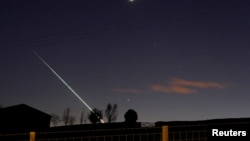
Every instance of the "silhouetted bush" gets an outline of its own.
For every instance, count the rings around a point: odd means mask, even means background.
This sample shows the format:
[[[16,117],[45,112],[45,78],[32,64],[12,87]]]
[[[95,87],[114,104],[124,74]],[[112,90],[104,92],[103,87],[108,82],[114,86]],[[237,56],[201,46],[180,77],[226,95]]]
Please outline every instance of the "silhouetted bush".
[[[90,113],[88,117],[91,123],[95,124],[100,123],[102,118],[103,118],[102,111],[95,108],[94,107],[93,112]]]
[[[137,112],[135,110],[131,109],[130,109],[125,113],[124,117],[125,119],[125,123],[130,123],[128,124],[136,123],[136,122],[138,118]]]

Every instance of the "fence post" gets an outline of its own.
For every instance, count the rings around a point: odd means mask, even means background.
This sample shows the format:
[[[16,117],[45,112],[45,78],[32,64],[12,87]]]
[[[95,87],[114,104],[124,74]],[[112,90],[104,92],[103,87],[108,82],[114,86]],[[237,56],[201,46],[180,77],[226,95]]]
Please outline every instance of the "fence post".
[[[36,139],[35,134],[37,133],[33,132],[30,132],[30,141],[36,141]]]
[[[162,141],[168,141],[168,126],[162,126]]]

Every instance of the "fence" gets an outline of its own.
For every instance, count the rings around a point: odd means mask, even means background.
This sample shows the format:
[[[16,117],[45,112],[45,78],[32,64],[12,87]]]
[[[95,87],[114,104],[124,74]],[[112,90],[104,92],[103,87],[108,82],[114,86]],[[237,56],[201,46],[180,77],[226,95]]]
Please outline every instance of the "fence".
[[[203,126],[195,125],[191,125],[187,126],[175,126],[169,127],[168,137],[168,141],[207,141],[208,139],[208,129],[204,129],[204,127]]]
[[[162,128],[160,127],[146,127],[142,128],[130,128],[114,129],[92,130],[61,131],[51,132],[33,132],[21,134],[4,134],[0,135],[0,140],[9,141],[167,141],[162,139]]]
[[[33,132],[21,134],[6,134],[0,135],[0,140],[9,141],[206,141],[206,130],[187,130],[192,126],[175,126],[173,127],[163,126],[161,127],[156,127],[134,128],[117,129],[95,130],[86,130],[68,131],[46,132]]]
[[[215,128],[228,130],[229,129],[233,129],[241,131],[242,130],[248,130],[250,126],[250,122],[237,122],[233,123],[221,123],[197,124],[181,125],[183,124],[175,125],[177,124],[162,125],[155,127],[126,128],[109,129],[91,130],[70,130],[62,131],[54,130],[56,131],[39,132],[35,132],[16,134],[0,134],[0,140],[3,141],[202,141],[215,140],[215,138],[210,138],[212,129]]]
[[[212,122],[208,123],[203,123],[187,125],[172,126],[168,126],[168,137],[167,141],[205,141],[224,140],[222,139],[227,140],[231,138],[229,137],[213,137],[212,134],[212,129],[219,129],[223,131],[235,130],[236,131],[244,131],[249,132],[250,124],[250,122],[248,121],[246,122],[229,122],[219,123],[221,122],[215,123]],[[240,140],[241,141],[246,140],[250,141],[249,136],[245,136],[247,137],[235,137],[234,139]]]

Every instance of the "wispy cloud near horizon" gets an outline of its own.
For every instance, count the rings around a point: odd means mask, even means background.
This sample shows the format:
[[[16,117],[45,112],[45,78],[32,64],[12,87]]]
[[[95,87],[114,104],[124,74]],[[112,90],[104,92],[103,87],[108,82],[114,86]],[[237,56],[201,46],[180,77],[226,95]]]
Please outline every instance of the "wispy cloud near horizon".
[[[200,92],[196,89],[222,89],[226,87],[222,84],[217,82],[208,81],[210,82],[200,81],[194,81],[183,79],[176,78],[172,78],[166,85],[160,84],[155,84],[151,85],[150,89],[155,92],[171,93],[188,94],[193,94],[198,93]]]
[[[165,84],[153,84],[149,86],[149,88],[144,89],[144,90],[132,88],[120,88],[112,89],[112,91],[120,93],[126,93],[135,94],[146,93],[150,91],[157,92],[168,93],[187,94],[194,94],[199,93],[199,90],[204,89],[223,89],[226,87],[222,84],[217,82],[211,81],[195,81],[178,78],[172,78]]]
[[[177,93],[186,94],[190,94],[197,93],[197,91],[193,90],[192,89],[181,86],[167,86],[159,84],[155,84],[151,86],[151,90],[153,90],[155,92],[171,93]]]

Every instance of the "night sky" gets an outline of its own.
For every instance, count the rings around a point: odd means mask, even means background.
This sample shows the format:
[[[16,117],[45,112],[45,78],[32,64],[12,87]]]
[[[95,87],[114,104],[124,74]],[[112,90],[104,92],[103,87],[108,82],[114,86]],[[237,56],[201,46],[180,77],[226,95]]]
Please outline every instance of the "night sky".
[[[128,0],[7,0],[0,0],[0,104],[5,107],[24,103],[49,114],[54,113],[61,115],[65,108],[70,107],[72,114],[77,120],[75,124],[79,123],[80,112],[84,109],[87,117],[88,109],[71,92],[38,58],[32,51],[33,48],[92,108],[97,108],[104,111],[108,103],[118,104],[118,122],[124,121],[124,113],[129,109],[134,109],[138,114],[138,121],[143,122],[182,120],[200,120],[218,118],[250,117],[250,0],[136,0],[132,2]]]

